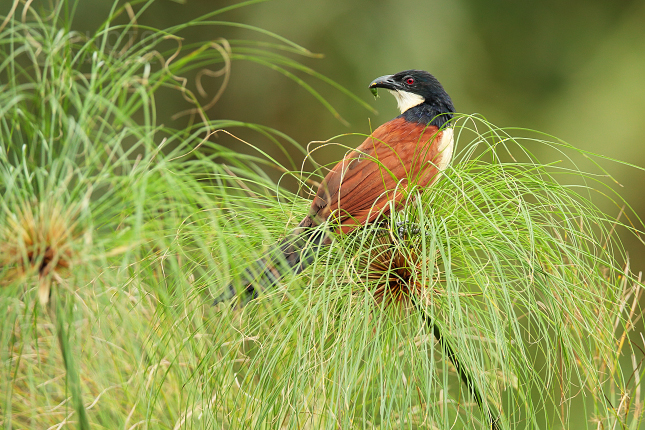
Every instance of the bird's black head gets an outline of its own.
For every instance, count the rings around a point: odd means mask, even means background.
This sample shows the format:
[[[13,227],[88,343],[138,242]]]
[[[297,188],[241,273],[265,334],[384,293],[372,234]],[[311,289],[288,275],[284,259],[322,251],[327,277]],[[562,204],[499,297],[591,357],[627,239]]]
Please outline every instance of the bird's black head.
[[[451,99],[437,79],[431,74],[425,71],[417,70],[407,70],[391,75],[387,75],[377,78],[369,84],[369,89],[383,88],[389,90],[397,100],[401,113],[407,120],[415,122],[425,122],[440,127],[452,118],[452,114],[455,110]],[[428,118],[429,114],[433,117]]]

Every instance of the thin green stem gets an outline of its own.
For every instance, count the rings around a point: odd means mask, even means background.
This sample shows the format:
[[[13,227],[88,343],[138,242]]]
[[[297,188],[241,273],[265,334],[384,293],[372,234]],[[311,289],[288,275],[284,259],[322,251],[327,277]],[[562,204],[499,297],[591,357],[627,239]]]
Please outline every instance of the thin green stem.
[[[90,426],[82,396],[82,391],[78,369],[75,364],[74,355],[69,342],[69,332],[66,323],[68,319],[67,302],[62,296],[61,289],[56,289],[56,292],[52,291],[52,304],[55,310],[54,318],[59,346],[67,376],[68,385],[71,393],[72,401],[75,410],[78,417],[78,428],[81,430],[89,430]]]
[[[439,326],[435,324],[419,302],[418,298],[414,295],[409,295],[414,305],[418,310],[427,326],[433,333],[450,362],[454,365],[460,378],[474,399],[482,413],[487,416],[492,430],[500,430],[500,414],[491,410],[488,406],[488,402],[484,403],[481,392],[468,369],[461,363],[457,354],[447,338],[443,335]]]

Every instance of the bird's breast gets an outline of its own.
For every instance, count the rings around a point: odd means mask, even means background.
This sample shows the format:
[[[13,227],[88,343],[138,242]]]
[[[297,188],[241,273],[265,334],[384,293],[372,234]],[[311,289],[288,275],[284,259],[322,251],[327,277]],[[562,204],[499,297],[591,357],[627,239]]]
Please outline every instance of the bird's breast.
[[[439,170],[442,171],[446,169],[452,158],[454,147],[454,132],[452,128],[447,128],[442,131],[442,135],[437,143],[437,157],[436,164]]]

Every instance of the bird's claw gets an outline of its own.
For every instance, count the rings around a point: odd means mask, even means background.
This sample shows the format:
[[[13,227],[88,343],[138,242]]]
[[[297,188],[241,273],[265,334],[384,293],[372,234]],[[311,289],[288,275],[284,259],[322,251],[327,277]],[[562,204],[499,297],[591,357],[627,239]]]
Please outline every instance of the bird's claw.
[[[416,235],[420,233],[420,228],[418,224],[409,222],[407,219],[404,221],[400,221],[396,223],[397,230],[399,237],[404,237],[407,235]]]

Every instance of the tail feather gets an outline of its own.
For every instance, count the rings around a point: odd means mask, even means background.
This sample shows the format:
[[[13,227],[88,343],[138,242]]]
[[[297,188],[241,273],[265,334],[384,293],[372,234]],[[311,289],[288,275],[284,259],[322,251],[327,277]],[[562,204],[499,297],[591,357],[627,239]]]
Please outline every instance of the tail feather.
[[[230,283],[226,288],[214,301],[213,305],[230,300],[239,295],[241,306],[258,297],[261,291],[268,290],[275,286],[281,278],[289,273],[299,274],[311,264],[321,246],[326,242],[327,238],[325,231],[320,228],[310,227],[302,227],[302,222],[298,229],[284,239],[264,256],[251,264],[242,275],[242,284],[246,286],[240,292]]]

